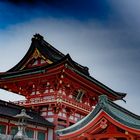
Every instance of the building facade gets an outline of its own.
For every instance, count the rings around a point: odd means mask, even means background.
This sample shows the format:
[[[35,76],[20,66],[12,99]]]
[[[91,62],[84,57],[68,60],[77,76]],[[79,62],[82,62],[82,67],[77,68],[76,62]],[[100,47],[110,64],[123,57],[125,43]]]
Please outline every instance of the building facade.
[[[44,39],[41,35],[37,34],[33,36],[30,48],[29,49],[26,54],[20,62],[12,68],[6,72],[0,73],[0,88],[17,94],[25,96],[26,100],[20,101],[15,102],[15,104],[21,107],[25,107],[27,109],[31,109],[40,114],[43,118],[49,122],[54,124],[54,128],[52,133],[57,130],[66,128],[76,123],[77,124],[82,120],[84,120],[90,112],[96,110],[98,102],[99,102],[98,97],[104,94],[107,96],[109,101],[112,102],[118,100],[124,100],[123,98],[127,95],[124,93],[117,92],[108,87],[97,80],[90,75],[88,68],[79,64],[72,59],[69,54],[65,55],[59,51],[47,42]],[[59,136],[57,138],[65,139],[61,134],[61,132],[63,136],[63,131],[57,131]],[[56,135],[52,138],[56,140]],[[65,138],[68,139],[68,137]]]
[[[54,134],[53,135],[54,129],[54,125],[48,121],[43,118],[40,114],[30,109],[31,110],[27,110],[27,114],[31,116],[32,118],[32,119],[27,121],[28,125],[27,126],[26,133],[29,138],[32,138],[38,140],[53,140]],[[0,135],[8,135],[14,137],[15,135],[18,131],[17,122],[18,124],[18,119],[15,118],[14,116],[15,116],[21,112],[21,111],[24,107],[19,106],[12,103],[7,102],[0,100]]]
[[[83,119],[74,125],[65,129],[61,130],[57,130],[57,132],[59,140],[140,140],[140,117],[125,109],[109,100],[106,95],[101,95],[99,98],[99,103],[98,101],[97,105],[93,111]]]

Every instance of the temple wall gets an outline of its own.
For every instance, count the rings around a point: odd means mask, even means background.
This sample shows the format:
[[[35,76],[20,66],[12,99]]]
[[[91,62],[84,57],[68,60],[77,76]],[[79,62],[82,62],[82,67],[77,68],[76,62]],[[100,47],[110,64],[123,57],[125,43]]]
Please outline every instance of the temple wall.
[[[53,140],[53,129],[49,129],[46,127],[39,126],[31,124],[28,124],[27,126],[26,133],[29,138],[32,138],[38,140]],[[17,123],[14,119],[13,121],[12,118],[7,118],[7,119],[0,116],[0,135],[9,135],[14,136],[17,132],[18,130],[16,124]]]

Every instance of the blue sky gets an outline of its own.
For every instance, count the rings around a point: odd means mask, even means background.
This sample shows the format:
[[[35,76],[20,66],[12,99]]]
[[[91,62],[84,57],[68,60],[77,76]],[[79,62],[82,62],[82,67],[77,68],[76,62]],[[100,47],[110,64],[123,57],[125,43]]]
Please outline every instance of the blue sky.
[[[84,20],[95,18],[100,19],[107,19],[109,15],[110,12],[112,12],[112,8],[108,2],[105,2],[108,0],[106,0],[103,2],[100,0],[97,1],[93,0],[94,1],[87,0],[89,1],[85,0],[81,1],[82,0],[60,0],[59,2],[56,0],[36,1],[34,0],[34,2],[24,2],[21,0],[16,0],[20,2],[15,2],[8,0],[10,1],[5,2],[1,2],[1,11],[4,12],[0,15],[6,20],[4,21],[9,24],[11,22],[19,22],[30,19],[31,18],[41,17],[45,17],[50,16],[62,18],[68,18],[73,17],[77,19]],[[9,20],[4,17],[7,16],[10,18],[10,21],[7,21]],[[16,18],[12,19],[16,14]]]
[[[33,0],[6,0],[0,2],[0,66],[1,64],[0,71],[6,71],[20,61],[27,51],[30,45],[33,34],[38,33],[42,34],[46,40],[59,50],[65,54],[69,53],[74,60],[83,65],[89,67],[91,75],[114,90],[128,93],[126,100],[126,104],[122,101],[118,103],[136,114],[140,114],[138,107],[140,104],[139,100],[140,82],[140,42],[140,27],[139,29],[140,21],[140,3],[136,0],[98,0],[60,0],[59,2],[56,0],[43,0],[40,2]],[[0,98],[6,100],[16,100],[17,96],[1,91]]]

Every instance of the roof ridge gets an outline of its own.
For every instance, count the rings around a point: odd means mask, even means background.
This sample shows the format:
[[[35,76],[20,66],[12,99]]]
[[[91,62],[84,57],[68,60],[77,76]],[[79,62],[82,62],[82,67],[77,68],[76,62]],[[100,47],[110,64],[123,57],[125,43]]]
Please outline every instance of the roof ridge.
[[[118,109],[119,110],[120,110],[125,113],[126,113],[132,117],[135,117],[136,119],[140,119],[140,116],[136,114],[135,114],[132,112],[121,106],[116,103],[113,102],[109,100],[109,104],[114,107]]]
[[[124,108],[116,103],[113,102],[109,99],[108,99],[107,95],[100,95],[99,98],[99,103],[100,107],[104,109],[105,108],[109,110],[109,106],[107,105],[110,105],[118,109],[119,110],[120,110],[125,113],[129,114],[131,117],[136,117],[134,118],[140,119],[140,116],[133,113],[125,108]]]

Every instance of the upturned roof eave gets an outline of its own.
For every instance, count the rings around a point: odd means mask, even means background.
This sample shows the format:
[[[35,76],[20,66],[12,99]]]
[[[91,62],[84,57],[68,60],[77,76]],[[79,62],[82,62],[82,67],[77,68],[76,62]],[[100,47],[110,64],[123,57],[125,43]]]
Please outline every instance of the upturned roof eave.
[[[126,93],[123,93],[117,92],[108,87],[97,80],[89,75],[86,75],[77,70],[70,66],[67,66],[68,68],[80,75],[88,80],[101,87],[108,91],[110,93],[114,95],[114,97],[115,95],[118,100],[122,100],[126,95]]]
[[[29,58],[30,58],[32,54],[35,50],[36,49],[38,49],[40,51],[43,56],[49,55],[50,56],[50,60],[57,61],[53,59],[56,59],[51,57],[53,56],[48,54],[50,53],[47,53],[48,50],[52,51],[52,53],[57,55],[58,59],[60,59],[65,56],[65,55],[56,49],[54,47],[44,40],[42,36],[38,34],[36,34],[32,39],[31,45],[30,46],[27,52],[24,56],[19,62],[19,63],[14,66],[14,67],[7,71],[8,72],[12,72],[20,70],[24,64],[25,64],[28,59]]]
[[[63,59],[67,59],[73,63],[77,69],[83,72],[87,75],[89,75],[88,68],[81,65],[72,60],[69,54],[65,55],[56,49],[51,45],[47,42],[45,41],[41,35],[37,34],[38,35],[34,35],[34,38],[33,36],[31,44],[27,52],[24,57],[20,60],[18,64],[17,64],[12,68],[5,73],[9,73],[11,72],[16,73],[16,72],[24,70],[25,69],[22,69],[28,60],[28,59],[32,57],[32,55],[35,50],[35,49],[39,50],[39,52],[44,56],[42,57],[47,57],[53,62],[57,64],[57,60],[59,64],[59,62],[65,60]],[[30,72],[30,68],[27,69],[27,70],[29,69]],[[33,67],[32,69],[34,69]],[[3,74],[5,74],[4,72]]]
[[[83,77],[95,84],[106,90],[113,95],[114,95],[117,100],[119,99],[123,99],[126,95],[126,94],[119,93],[114,91],[97,80],[89,75],[84,73],[85,72],[81,72],[79,69],[75,69],[77,68],[77,66],[71,58],[69,54],[68,54],[60,60],[56,62],[49,65],[42,66],[34,68],[23,70],[11,72],[6,72],[1,74],[0,76],[0,80],[6,79],[19,77],[23,76],[27,76],[32,74],[36,74],[43,73],[48,70],[54,68],[52,67],[56,67],[62,64],[68,63],[67,68],[68,68]]]
[[[118,123],[122,124],[122,125],[127,127],[129,129],[133,129],[135,132],[135,130],[140,132],[140,125],[136,124],[132,123],[127,120],[122,120],[119,116],[119,112],[118,115],[115,115],[109,106],[113,106],[114,107],[126,115],[130,118],[137,119],[135,120],[139,121],[139,124],[140,124],[140,116],[136,115],[122,107],[114,103],[108,99],[107,100],[106,95],[102,95],[99,97],[99,102],[98,103],[94,110],[88,115],[84,118],[75,124],[67,128],[60,130],[58,130],[56,131],[57,135],[61,136],[65,135],[79,131],[79,129],[81,129],[90,123],[96,118],[96,119],[99,118],[100,115],[103,111],[105,114],[107,114],[103,116],[104,117],[106,118],[106,116],[107,115],[108,116],[112,118],[112,119]],[[100,98],[100,97],[104,97],[102,98]]]
[[[62,64],[66,64],[65,63],[69,64],[74,67],[75,67],[75,65],[74,61],[70,58],[69,54],[67,55],[60,60],[51,64],[47,65],[40,66],[36,67],[33,68],[33,67],[29,69],[14,71],[10,71],[4,72],[0,74],[0,79],[12,78],[18,76],[23,76],[33,74],[42,73],[49,69],[54,68],[52,67],[56,67]]]

